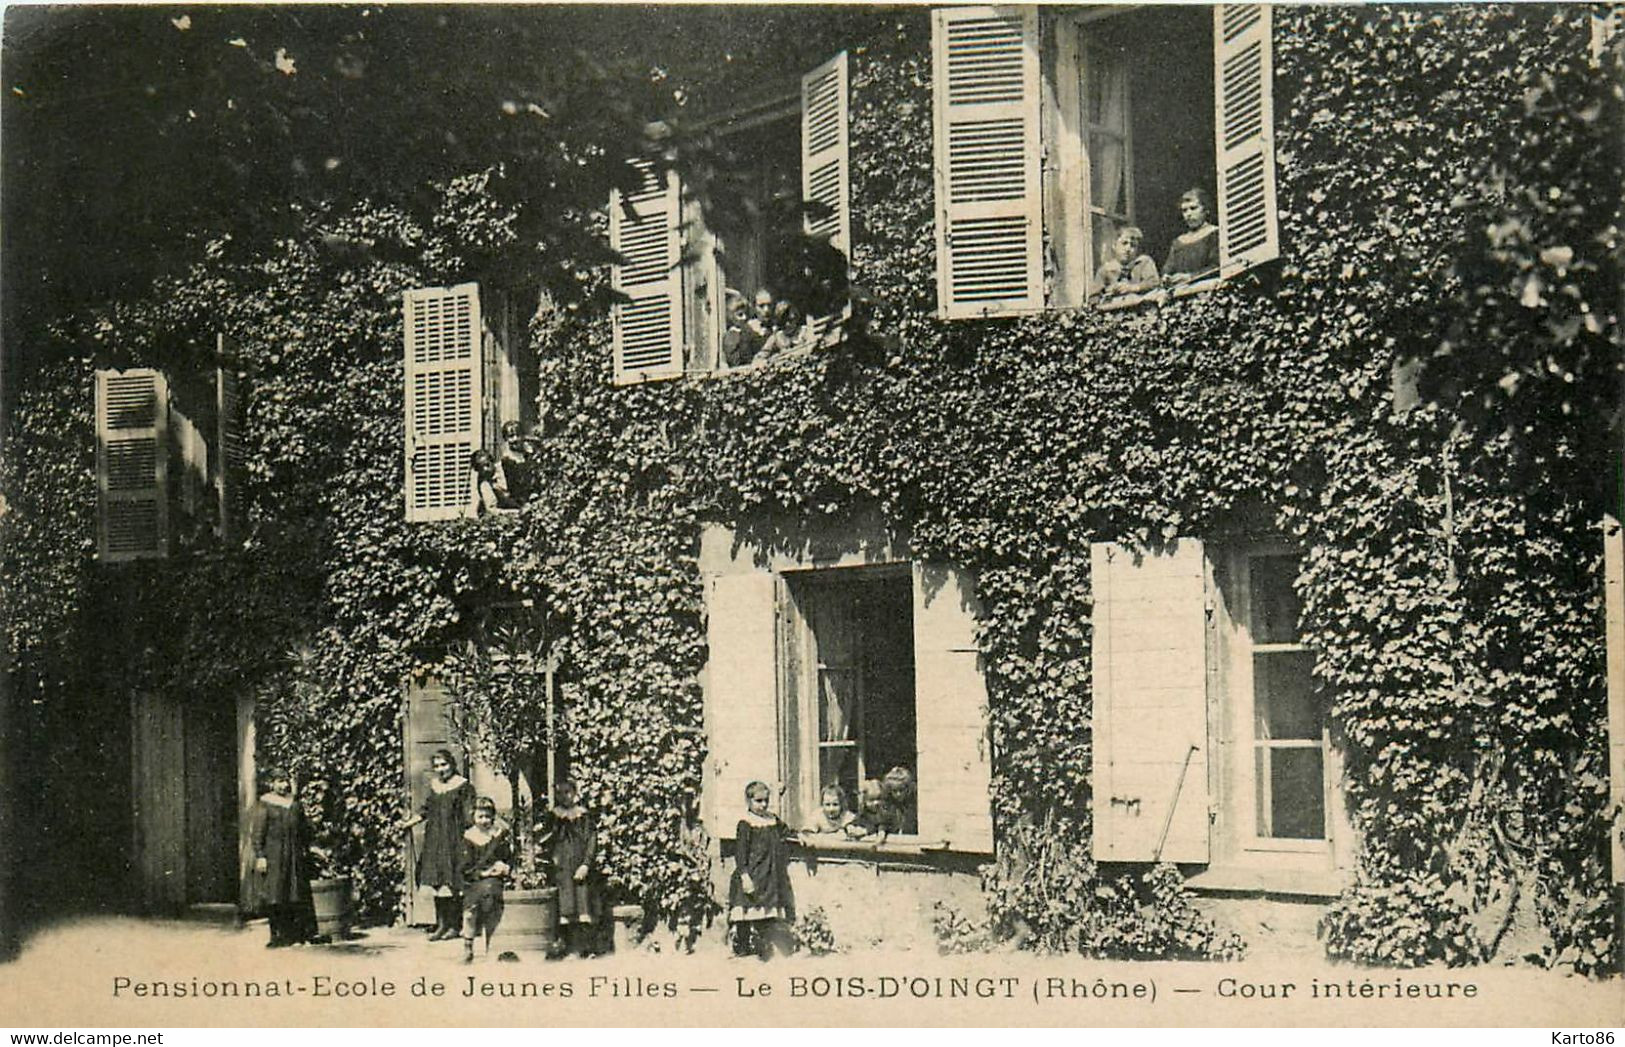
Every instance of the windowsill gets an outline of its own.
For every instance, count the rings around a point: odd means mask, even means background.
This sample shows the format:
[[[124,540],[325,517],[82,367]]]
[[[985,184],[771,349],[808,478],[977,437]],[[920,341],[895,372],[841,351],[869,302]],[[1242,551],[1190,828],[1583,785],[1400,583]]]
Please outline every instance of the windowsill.
[[[1320,899],[1336,898],[1346,885],[1346,877],[1342,870],[1305,870],[1229,865],[1215,865],[1187,878],[1186,885],[1197,894],[1208,895],[1274,895]]]
[[[799,837],[795,844],[800,849],[822,855],[860,858],[872,856],[918,856],[950,850],[950,841],[925,839],[915,836],[894,834],[882,841],[855,840],[842,838],[829,834],[807,834]]]
[[[1144,292],[1093,298],[1090,302],[1097,311],[1108,312],[1129,310],[1148,305],[1160,307],[1170,301],[1206,293],[1220,286],[1224,281],[1217,274],[1169,287],[1164,287]]]

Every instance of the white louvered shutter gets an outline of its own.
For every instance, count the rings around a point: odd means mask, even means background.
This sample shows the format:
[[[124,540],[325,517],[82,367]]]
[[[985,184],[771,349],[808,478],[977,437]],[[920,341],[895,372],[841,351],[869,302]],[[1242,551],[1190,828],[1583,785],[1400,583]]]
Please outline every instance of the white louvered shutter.
[[[973,579],[960,569],[940,564],[916,564],[913,569],[913,610],[917,739],[919,836],[925,840],[946,840],[951,851],[993,853],[990,794],[991,757],[986,716],[988,700],[976,639],[976,599]]]
[[[97,436],[98,519],[98,557],[109,562],[167,555],[169,531],[168,474],[168,389],[164,375],[153,369],[132,369],[124,371],[97,370],[95,384]]]
[[[939,312],[947,318],[1037,310],[1044,306],[1039,130],[1040,90],[1036,10],[1030,7],[960,7],[933,12],[935,160]]]
[[[1229,4],[1214,7],[1216,138],[1221,275],[1229,276],[1279,257],[1273,136],[1271,17],[1269,6],[1257,4]]]
[[[212,460],[217,508],[216,534],[224,542],[233,542],[239,534],[242,523],[242,476],[244,471],[245,455],[242,433],[242,393],[238,374],[233,365],[216,367],[216,450]]]
[[[408,521],[434,521],[472,514],[472,453],[481,447],[480,435],[482,394],[480,301],[477,284],[468,283],[447,288],[416,288],[405,293],[406,512]]]
[[[680,200],[676,172],[657,173],[651,165],[639,164],[642,184],[625,202],[619,190],[612,191],[610,203],[610,245],[622,260],[612,267],[613,286],[630,300],[618,303],[613,310],[613,346],[614,382],[621,384],[660,377],[672,377],[682,374],[683,327],[680,258]]]
[[[1141,554],[1110,542],[1091,545],[1091,574],[1094,596],[1092,659],[1094,768],[1092,776],[1095,858],[1102,861],[1206,862],[1209,855],[1208,740],[1206,685],[1206,575],[1202,543],[1181,538],[1169,552]]]
[[[848,56],[844,51],[802,77],[801,92],[802,192],[805,201],[823,204],[829,208],[830,214],[807,222],[807,233],[828,237],[831,244],[844,253],[850,252],[849,169],[848,160]]]

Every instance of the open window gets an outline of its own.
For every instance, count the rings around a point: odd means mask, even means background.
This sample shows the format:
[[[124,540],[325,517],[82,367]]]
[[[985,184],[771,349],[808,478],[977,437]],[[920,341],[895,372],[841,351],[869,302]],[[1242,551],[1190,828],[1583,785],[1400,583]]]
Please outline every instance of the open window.
[[[1274,193],[1269,10],[1264,5],[1222,5],[1214,8],[1156,5],[1139,8],[960,7],[936,11],[934,29],[939,313],[948,318],[1081,305],[1095,295],[1180,290],[1242,271],[1278,256]],[[1202,204],[1200,215],[1185,202],[1192,189]]]
[[[1338,791],[1339,756],[1312,673],[1313,659],[1299,635],[1298,554],[1283,546],[1256,544],[1210,549],[1194,539],[1181,539],[1165,550],[1137,552],[1108,542],[1092,546],[1095,769],[1094,773],[1095,853],[1100,860],[1202,863],[1230,886],[1325,892],[1350,857],[1349,831]]]
[[[902,766],[914,777],[915,797],[902,811],[904,823],[886,839],[896,845],[988,854],[992,851],[985,685],[977,654],[975,589],[963,572],[945,565],[888,562],[829,567],[801,565],[775,572],[751,567],[751,550],[743,550],[727,573],[707,577],[706,600],[709,625],[705,712],[708,752],[702,811],[714,836],[732,838],[747,783],[756,779],[784,784],[781,812],[792,828],[813,824],[824,786],[839,784],[856,809],[861,784]]]
[[[640,166],[641,187],[629,195],[611,192],[610,244],[622,260],[612,268],[613,287],[626,297],[614,307],[614,381],[621,383],[727,370],[816,342],[840,308],[828,287],[844,289],[850,231],[847,138],[848,80],[844,51],[775,93],[713,119],[709,126],[717,147],[720,171],[702,201],[684,190],[676,173]],[[805,301],[813,314],[786,322],[777,315],[782,303],[794,297]],[[767,297],[766,318],[755,313],[759,295]],[[775,343],[769,335],[780,327],[789,333]],[[753,334],[739,335],[753,319]]]
[[[473,460],[482,451],[492,460],[491,472],[504,492],[509,489],[501,467],[514,441],[503,436],[506,423],[516,423],[521,433],[535,426],[536,370],[516,303],[507,296],[481,290],[479,284],[467,283],[454,286],[409,289],[403,297],[405,397],[405,497],[407,521],[432,521],[480,515],[482,503]]]

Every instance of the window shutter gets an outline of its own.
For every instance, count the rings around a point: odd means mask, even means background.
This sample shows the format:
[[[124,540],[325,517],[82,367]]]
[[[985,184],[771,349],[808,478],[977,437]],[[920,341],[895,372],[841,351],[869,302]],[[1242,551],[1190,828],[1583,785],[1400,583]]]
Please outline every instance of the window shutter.
[[[1221,275],[1229,276],[1279,257],[1273,137],[1271,14],[1267,4],[1227,4],[1214,7],[1216,136]]]
[[[682,372],[682,336],[683,328],[680,261],[680,200],[676,172],[657,173],[650,164],[638,164],[643,184],[624,202],[619,190],[612,191],[610,203],[610,246],[622,259],[612,267],[612,286],[630,299],[616,304],[613,313],[613,348],[614,382],[624,384],[652,378],[679,376]]]
[[[168,389],[164,375],[153,369],[132,369],[124,371],[100,370],[96,372],[97,469],[98,489],[98,557],[107,562],[167,555],[169,531],[168,475]]]
[[[933,12],[934,108],[939,312],[949,318],[1037,310],[1044,306],[1039,134],[1040,90],[1036,9],[1031,7],[957,7]]]
[[[708,751],[702,793],[702,816],[708,830],[715,838],[732,838],[744,804],[743,789],[756,778],[771,783],[779,776],[777,726],[777,578],[766,571],[716,577],[710,580],[707,600],[709,660],[705,693],[705,721]]]
[[[986,719],[987,695],[976,642],[976,601],[973,579],[955,567],[937,564],[913,566],[916,719],[918,734],[919,835],[924,839],[946,839],[953,851],[991,853],[993,849],[989,791],[991,764]]]
[[[828,237],[831,244],[844,253],[850,252],[849,169],[848,158],[848,56],[842,52],[802,77],[801,93],[802,193],[805,201],[823,204],[831,210],[827,216],[808,220],[807,233]]]
[[[1199,541],[1181,538],[1168,553],[1141,553],[1107,542],[1092,545],[1094,728],[1093,808],[1095,819],[1094,855],[1100,861],[1207,862],[1209,853],[1206,672],[1206,586],[1203,547]]]
[[[242,436],[242,396],[239,376],[233,367],[216,367],[216,452],[213,459],[215,495],[217,502],[217,535],[224,542],[232,542],[237,538],[242,522],[242,494],[241,487],[245,453]]]
[[[472,502],[472,453],[480,448],[482,390],[480,301],[477,285],[470,283],[447,288],[409,289],[404,296],[405,324],[406,495],[407,521],[433,521],[470,515]]]
[[[1590,39],[1589,54],[1591,65],[1599,65],[1611,39],[1618,30],[1621,19],[1622,9],[1619,3],[1593,7],[1590,19]]]

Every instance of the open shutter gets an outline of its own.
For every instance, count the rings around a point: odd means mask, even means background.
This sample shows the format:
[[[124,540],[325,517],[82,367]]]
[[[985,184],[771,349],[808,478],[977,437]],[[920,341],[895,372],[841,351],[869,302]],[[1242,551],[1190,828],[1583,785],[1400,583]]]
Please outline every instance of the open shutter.
[[[777,729],[777,578],[769,572],[716,576],[709,581],[707,597],[709,659],[706,675],[704,712],[708,751],[702,788],[702,817],[713,838],[732,838],[744,804],[743,788],[754,779],[771,782],[779,776]]]
[[[987,695],[976,642],[977,607],[973,580],[958,568],[937,564],[916,564],[913,569],[913,596],[916,723],[918,732],[918,832],[922,839],[945,840],[954,851],[991,853],[993,849],[989,789],[991,765],[986,717]]]
[[[1259,4],[1227,4],[1214,7],[1216,138],[1221,275],[1228,276],[1279,257],[1273,137],[1271,18],[1269,6]]]
[[[242,522],[242,479],[245,457],[242,433],[242,399],[240,379],[234,365],[216,367],[215,380],[216,404],[216,451],[212,460],[217,511],[216,533],[223,542],[233,542],[239,534]]]
[[[842,52],[802,77],[801,96],[802,192],[804,200],[828,206],[830,214],[807,222],[807,233],[827,237],[833,246],[845,253],[850,251],[849,171],[848,158],[848,60],[846,52]]]
[[[167,484],[168,464],[168,389],[164,375],[153,369],[133,369],[124,371],[100,370],[96,371],[97,474],[98,484],[98,557],[107,563],[168,554],[169,512]]]
[[[1208,743],[1206,697],[1206,590],[1204,553],[1200,541],[1182,538],[1167,553],[1141,553],[1107,542],[1092,545],[1094,728],[1093,806],[1095,819],[1094,852],[1097,860],[1206,862],[1209,854]]]
[[[1599,65],[1610,41],[1618,30],[1625,5],[1614,3],[1593,7],[1590,19],[1590,41],[1589,52],[1590,60],[1593,65]]]
[[[405,293],[406,467],[407,521],[433,521],[466,516],[472,512],[472,453],[479,449],[482,395],[480,302],[477,285],[470,283],[447,288],[410,289]]]
[[[938,300],[940,314],[950,318],[1041,309],[1044,305],[1039,134],[1040,90],[1036,10],[1031,7],[957,7],[933,12],[935,160]]]
[[[680,199],[676,172],[658,173],[651,165],[639,164],[642,182],[638,190],[624,201],[619,190],[612,191],[609,210],[611,246],[621,259],[612,268],[613,287],[630,299],[616,304],[613,313],[613,346],[614,382],[621,384],[659,377],[679,376],[682,372],[682,310],[680,258]]]

